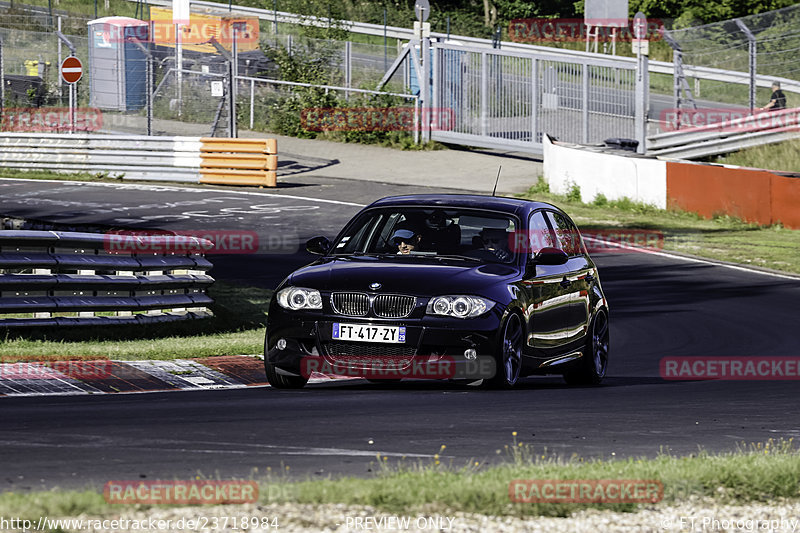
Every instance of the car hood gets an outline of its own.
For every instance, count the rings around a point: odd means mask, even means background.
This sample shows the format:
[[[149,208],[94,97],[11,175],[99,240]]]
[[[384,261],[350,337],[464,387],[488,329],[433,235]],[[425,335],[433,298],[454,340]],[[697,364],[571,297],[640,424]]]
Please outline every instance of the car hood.
[[[507,283],[519,275],[519,271],[514,265],[441,262],[434,260],[403,259],[396,261],[366,257],[353,258],[327,258],[295,271],[288,281],[291,285],[315,288],[323,291],[338,290],[369,292],[371,283],[381,283],[380,292],[419,295],[466,294],[482,295],[490,287],[496,284]]]

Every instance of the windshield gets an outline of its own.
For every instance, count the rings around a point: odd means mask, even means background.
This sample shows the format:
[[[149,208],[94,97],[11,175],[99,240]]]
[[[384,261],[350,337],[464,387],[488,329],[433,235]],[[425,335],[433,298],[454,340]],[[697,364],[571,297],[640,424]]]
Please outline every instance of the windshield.
[[[505,214],[486,210],[459,208],[390,207],[370,210],[360,215],[333,246],[333,255],[351,255],[370,254],[391,255],[420,258],[425,257],[449,258],[482,262],[510,263],[514,260],[515,254],[510,244],[517,226],[514,218]]]

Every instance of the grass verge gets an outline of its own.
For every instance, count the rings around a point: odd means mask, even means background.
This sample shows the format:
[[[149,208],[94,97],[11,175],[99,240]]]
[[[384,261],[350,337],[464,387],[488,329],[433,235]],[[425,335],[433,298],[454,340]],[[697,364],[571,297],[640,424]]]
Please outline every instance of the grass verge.
[[[694,213],[659,209],[653,206],[634,202],[628,199],[609,201],[601,196],[589,205],[580,201],[580,190],[574,189],[564,196],[551,193],[546,182],[540,177],[539,182],[522,196],[526,198],[554,203],[565,209],[582,231],[632,229],[660,231],[663,235],[663,249],[718,260],[800,274],[800,255],[796,252],[800,247],[800,230],[788,229],[778,225],[766,226],[751,224],[727,215],[705,219]]]
[[[0,347],[0,356],[3,362],[13,362],[15,357],[48,356],[86,356],[128,360],[151,359],[167,359],[262,353],[267,310],[272,291],[253,287],[243,287],[217,282],[208,291],[215,301],[212,307],[215,316],[209,318],[175,323],[131,325],[110,327],[40,328],[33,330],[5,329]]]
[[[322,504],[329,503],[370,506],[389,513],[410,514],[415,512],[440,513],[464,512],[503,516],[565,516],[583,509],[595,508],[626,512],[637,511],[639,503],[604,504],[592,503],[514,503],[509,500],[509,485],[512,480],[659,480],[664,486],[664,502],[668,504],[683,501],[693,496],[726,504],[773,501],[777,499],[797,499],[800,495],[800,454],[791,439],[741,446],[737,451],[713,454],[703,451],[682,458],[664,452],[654,458],[604,459],[561,458],[519,442],[515,435],[512,444],[506,446],[505,463],[488,467],[476,462],[461,466],[442,463],[438,456],[426,463],[401,460],[392,464],[376,456],[376,474],[370,478],[311,479],[293,482],[286,479],[285,472],[260,478],[259,504],[290,503]],[[45,492],[0,494],[0,514],[36,519],[40,516],[110,515],[120,513],[121,506],[107,504],[97,490],[71,491],[53,490]],[[156,506],[140,504],[128,507],[131,511],[143,511]]]
[[[711,162],[725,164],[790,172],[800,172],[800,140],[795,140],[743,149],[739,151],[711,158]]]

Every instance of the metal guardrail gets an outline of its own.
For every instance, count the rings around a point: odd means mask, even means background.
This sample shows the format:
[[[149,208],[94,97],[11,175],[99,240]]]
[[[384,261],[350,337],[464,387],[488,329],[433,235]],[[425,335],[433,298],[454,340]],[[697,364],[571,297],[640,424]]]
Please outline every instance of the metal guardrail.
[[[308,26],[327,27],[331,24],[327,17],[306,16],[285,12],[206,1],[192,1],[193,7],[227,11],[230,9],[234,12],[255,16],[262,20]],[[683,70],[687,75],[709,80],[747,85],[750,81],[749,73],[714,68],[685,65]],[[500,48],[507,50],[541,53],[576,58],[610,59],[608,55],[596,53],[503,41]],[[383,37],[384,25],[347,21],[339,21],[350,32]],[[759,87],[769,87],[773,81],[780,81],[783,90],[800,94],[800,81],[772,76],[758,75],[755,80]],[[493,40],[464,36],[450,36],[449,44],[459,43],[485,47],[493,47]],[[384,30],[387,37],[408,40],[414,38],[413,29],[388,26]],[[650,60],[649,65],[649,72],[672,75],[674,70],[672,62],[656,61]],[[172,7],[172,0],[144,0],[147,4],[161,6]],[[444,42],[448,37],[447,33],[431,32],[431,37]],[[635,68],[636,58],[613,56],[613,59],[628,62]]]
[[[800,109],[786,109],[781,111],[767,112],[743,117],[713,125],[684,129],[661,133],[647,138],[647,155],[658,156],[679,159],[695,159],[734,151],[753,146],[780,142],[800,137]]]
[[[122,174],[123,179],[188,182],[214,184],[276,186],[277,144],[274,139],[237,139],[194,137],[158,137],[138,135],[13,133],[0,133],[0,166],[29,170],[36,169],[69,172],[95,172],[113,175]]]
[[[206,273],[213,265],[195,250],[207,249],[212,243],[193,237],[179,236],[186,252],[180,253],[173,244],[172,250],[160,252],[146,251],[169,248],[168,239],[179,238],[171,236],[143,236],[51,231],[1,230],[0,235],[0,327],[136,324],[202,318],[212,315],[208,307],[213,301],[205,291],[215,280]]]

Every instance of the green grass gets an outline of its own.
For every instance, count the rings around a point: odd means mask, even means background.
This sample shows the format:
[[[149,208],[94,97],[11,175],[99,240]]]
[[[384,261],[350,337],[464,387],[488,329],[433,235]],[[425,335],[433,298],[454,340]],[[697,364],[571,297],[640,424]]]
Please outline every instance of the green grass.
[[[111,327],[39,328],[32,330],[7,329],[0,334],[4,337],[0,345],[0,356],[4,362],[13,362],[15,357],[48,356],[82,356],[129,360],[146,359],[166,359],[262,353],[267,310],[272,291],[253,287],[243,287],[217,282],[208,291],[215,301],[212,307],[215,317],[162,324],[127,325]]]
[[[522,197],[555,203],[567,211],[582,231],[594,230],[638,229],[661,231],[664,237],[664,250],[689,254],[707,258],[796,273],[800,273],[800,230],[788,229],[778,225],[762,226],[747,223],[733,217],[719,216],[712,219],[705,219],[696,214],[681,211],[663,210],[626,199],[611,202],[600,196],[592,205],[577,201],[575,190],[563,196],[550,193],[547,184],[541,179]]]
[[[712,162],[725,164],[792,172],[800,172],[800,140],[792,140],[784,142],[744,149],[736,152],[712,158]]]
[[[559,503],[514,503],[509,501],[509,483],[513,480],[577,479],[656,480],[664,484],[664,503],[677,503],[694,496],[726,504],[773,501],[800,498],[800,454],[791,439],[741,446],[736,451],[711,454],[704,451],[681,457],[664,452],[653,458],[602,459],[564,458],[518,441],[515,434],[512,443],[497,452],[498,464],[490,466],[482,461],[474,461],[461,465],[447,460],[445,445],[432,460],[407,460],[389,461],[377,455],[373,463],[375,474],[367,478],[348,477],[291,481],[288,466],[281,472],[253,472],[252,478],[260,482],[259,504],[293,502],[311,504],[340,504],[370,506],[385,512],[412,515],[416,512],[451,514],[458,511],[504,516],[565,516],[582,509],[597,508],[628,512],[637,511],[637,504]],[[0,494],[0,515],[37,519],[41,516],[111,515],[122,511],[120,505],[108,505],[97,490],[8,493]],[[129,509],[146,510],[154,506],[137,505]]]

